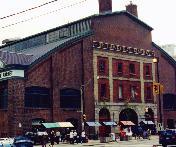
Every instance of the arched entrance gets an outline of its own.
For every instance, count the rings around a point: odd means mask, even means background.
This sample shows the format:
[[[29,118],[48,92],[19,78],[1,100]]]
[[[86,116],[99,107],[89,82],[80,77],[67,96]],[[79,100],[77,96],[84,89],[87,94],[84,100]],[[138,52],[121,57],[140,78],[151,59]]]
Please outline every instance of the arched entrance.
[[[152,109],[150,108],[149,107],[145,113],[145,120],[148,121],[153,121],[154,123],[154,113]]]
[[[99,122],[106,122],[111,120],[110,115],[110,113],[108,109],[104,108],[102,108],[99,112]],[[101,137],[105,137],[109,136],[109,134],[111,131],[111,127],[109,126],[100,126],[99,129],[99,134]]]
[[[125,108],[127,109],[122,110],[119,115],[119,121],[131,121],[135,124],[138,125],[138,118],[137,114],[134,110],[130,108]]]

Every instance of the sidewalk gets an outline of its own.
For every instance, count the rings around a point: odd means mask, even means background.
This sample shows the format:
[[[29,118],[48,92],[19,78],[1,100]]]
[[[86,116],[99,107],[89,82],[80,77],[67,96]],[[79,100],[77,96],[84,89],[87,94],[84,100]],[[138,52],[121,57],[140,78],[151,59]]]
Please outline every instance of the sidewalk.
[[[88,143],[86,143],[80,144],[80,143],[77,145],[76,143],[74,144],[75,145],[71,144],[64,142],[65,143],[61,142],[60,144],[55,144],[54,147],[61,146],[101,146],[109,145],[113,145],[113,146],[117,144],[120,145],[126,145],[126,146],[130,144],[140,144],[138,143],[147,144],[148,142],[152,142],[154,144],[158,144],[158,141],[159,137],[157,136],[151,136],[151,140],[145,139],[140,138],[142,139],[136,139],[136,141],[133,137],[132,140],[126,141],[109,142],[105,143],[100,143],[100,140],[89,140]],[[37,145],[34,147],[41,147],[41,145]],[[51,146],[50,145],[50,144],[51,143],[47,144],[47,147]]]

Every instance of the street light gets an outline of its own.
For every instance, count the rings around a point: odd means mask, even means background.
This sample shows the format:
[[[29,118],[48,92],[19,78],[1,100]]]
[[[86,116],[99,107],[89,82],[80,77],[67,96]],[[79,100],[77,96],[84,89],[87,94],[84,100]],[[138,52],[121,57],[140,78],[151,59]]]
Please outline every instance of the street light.
[[[89,84],[92,80],[93,79],[89,79],[86,83],[80,86],[80,92],[81,96],[80,94],[81,98],[81,115],[82,119],[81,117],[82,123],[81,121],[82,125],[82,130],[85,130],[85,123],[86,119],[85,108],[84,95],[84,90],[85,86]]]
[[[159,121],[161,124],[162,126],[162,116],[161,103],[160,90],[160,85],[159,87],[159,92],[158,96],[159,100],[158,98],[159,102]],[[159,69],[159,65],[158,67],[159,63],[159,57],[155,57],[153,60],[153,63],[156,63],[157,69],[157,82],[160,84]]]
[[[94,79],[89,79],[86,83],[81,85],[80,88],[80,92],[81,96],[80,94],[81,98],[81,116],[82,118],[81,117],[82,123],[82,131],[84,129],[85,131],[85,123],[86,119],[85,108],[84,93],[84,88]],[[97,81],[100,77],[98,76],[96,77]]]

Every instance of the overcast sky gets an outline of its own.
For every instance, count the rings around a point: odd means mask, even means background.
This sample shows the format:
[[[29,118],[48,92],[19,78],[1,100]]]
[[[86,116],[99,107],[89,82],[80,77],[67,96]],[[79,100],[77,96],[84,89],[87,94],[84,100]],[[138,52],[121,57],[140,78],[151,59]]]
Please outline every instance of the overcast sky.
[[[49,29],[57,27],[66,23],[70,22],[98,13],[98,0],[59,0],[39,8],[11,17],[3,19],[0,19],[0,45],[3,39],[18,37],[22,38],[45,31]],[[138,6],[138,17],[154,29],[152,32],[153,40],[156,43],[160,45],[167,44],[176,44],[176,20],[174,14],[176,14],[176,10],[175,8],[176,4],[176,0],[132,0],[132,2]],[[37,6],[53,0],[1,0],[0,11],[0,18]],[[118,11],[125,10],[125,6],[130,3],[130,0],[112,0],[113,6],[113,11]],[[17,25],[11,25],[16,24]]]

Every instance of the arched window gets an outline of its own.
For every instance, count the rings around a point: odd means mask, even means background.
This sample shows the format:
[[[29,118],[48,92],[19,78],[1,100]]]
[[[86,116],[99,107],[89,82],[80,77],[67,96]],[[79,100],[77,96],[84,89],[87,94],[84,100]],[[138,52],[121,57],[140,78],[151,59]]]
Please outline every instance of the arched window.
[[[51,106],[50,101],[50,90],[49,88],[34,86],[30,87],[25,88],[25,107],[40,108],[49,108]]]
[[[60,106],[61,108],[70,109],[79,109],[80,111],[81,105],[81,97],[80,90],[79,90],[68,88],[64,89],[61,89],[60,92]]]
[[[8,85],[7,81],[3,81],[1,82],[0,83],[0,109],[7,109],[8,105]]]
[[[166,94],[164,94],[163,97],[163,109],[166,110],[170,110],[175,111],[176,109],[176,95],[168,93]]]

